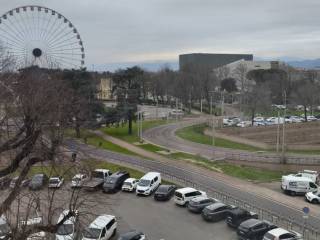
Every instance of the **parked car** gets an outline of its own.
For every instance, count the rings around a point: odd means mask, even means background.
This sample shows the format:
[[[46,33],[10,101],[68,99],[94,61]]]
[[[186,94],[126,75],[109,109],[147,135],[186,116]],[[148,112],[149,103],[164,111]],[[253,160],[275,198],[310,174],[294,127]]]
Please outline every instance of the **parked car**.
[[[188,205],[187,207],[189,211],[196,213],[201,213],[203,209],[209,205],[210,205],[214,203],[219,202],[219,200],[212,198],[205,197],[203,196],[198,196],[200,197],[196,197],[190,200]]]
[[[117,172],[112,174],[111,176],[107,177],[107,178],[103,185],[103,192],[109,193],[112,192],[116,192],[116,191],[121,189],[122,186],[124,181],[130,177],[130,174],[126,171],[119,171]]]
[[[122,191],[134,192],[136,190],[138,182],[139,182],[139,180],[134,178],[129,178],[125,180],[122,186]]]
[[[37,217],[32,217],[25,220],[20,221],[19,226],[20,228],[24,228],[26,232],[27,231],[29,230],[27,229],[31,229],[38,225],[41,225],[43,222],[43,218],[40,216],[35,216]],[[44,240],[48,239],[47,233],[43,231],[39,231],[30,235],[25,239],[30,240]]]
[[[164,200],[170,200],[172,196],[173,196],[176,189],[176,186],[174,185],[160,185],[158,189],[156,191],[154,195],[154,199],[159,201]]]
[[[250,121],[242,121],[237,124],[235,125],[238,127],[248,127],[252,125],[252,122]]]
[[[77,211],[75,216],[73,216],[69,217],[65,222],[58,227],[56,235],[56,240],[63,240],[78,239],[79,235],[78,228],[79,221]],[[69,214],[69,210],[64,210],[59,217],[57,223],[60,223],[64,218],[66,216]]]
[[[292,196],[299,195],[304,195],[308,192],[315,191],[319,188],[318,187],[310,178],[306,177],[300,177],[289,175],[287,176],[282,176],[282,180],[281,187],[284,192],[284,193],[289,194]]]
[[[71,188],[83,187],[82,186],[85,181],[88,181],[88,176],[85,174],[77,174],[72,178],[71,183]]]
[[[157,172],[150,172],[146,174],[139,180],[136,190],[136,194],[139,195],[149,195],[156,190],[161,183],[161,174]]]
[[[236,206],[231,205],[227,205],[223,203],[219,202],[216,202],[216,203],[209,205],[204,208],[202,212],[202,216],[204,220],[214,222],[226,219],[230,211],[231,210],[236,208]]]
[[[271,230],[264,235],[263,240],[302,240],[302,235],[298,233],[293,231],[289,231],[285,229],[281,228],[276,228]]]
[[[318,119],[314,116],[307,116],[307,121],[317,121]]]
[[[133,231],[128,232],[128,233],[123,234],[122,233],[118,239],[119,240],[147,240],[146,235],[143,233],[142,232],[133,230]]]
[[[0,180],[0,190],[6,189],[10,184],[11,183],[11,179],[7,177],[1,177]]]
[[[49,179],[48,179],[47,175],[42,173],[43,174],[37,174],[32,177],[32,179],[29,184],[29,189],[32,190],[38,190],[42,188],[47,184]]]
[[[188,205],[189,201],[194,198],[197,197],[202,196],[206,197],[207,196],[205,192],[194,189],[195,188],[185,187],[187,188],[182,188],[178,189],[175,191],[174,202],[178,205],[184,206]]]
[[[101,189],[103,185],[106,180],[112,173],[110,170],[106,169],[95,169],[91,174],[91,179],[87,181],[84,181],[82,185],[83,188],[88,191],[92,191],[96,190]]]
[[[116,234],[117,228],[117,221],[115,217],[116,216],[108,215],[100,215],[84,230],[82,240],[107,240],[114,236]]]
[[[258,240],[262,240],[264,235],[269,231],[278,227],[269,222],[256,219],[250,219],[241,223],[238,228],[237,231],[238,238],[241,240],[253,239]]]
[[[5,216],[1,216],[0,219],[0,239],[5,239],[11,232],[11,230],[9,224],[7,222],[7,218],[6,220]]]
[[[64,182],[64,178],[60,177],[62,176],[58,176],[56,177],[52,177],[49,179],[49,183],[48,187],[51,188],[60,188]]]
[[[301,117],[297,116],[290,116],[290,118],[289,118],[292,122],[293,123],[299,123],[303,122],[303,119]]]
[[[29,185],[30,181],[30,179],[25,179],[20,183],[20,187],[27,187]],[[10,188],[14,188],[16,185],[16,183],[19,177],[15,177],[11,180],[10,184]]]
[[[238,208],[230,209],[226,220],[228,226],[234,228],[238,228],[239,225],[243,222],[249,219],[258,219],[258,214],[254,213],[255,212],[250,212],[246,210]]]
[[[317,190],[312,192],[309,192],[305,194],[305,199],[309,202],[313,203],[314,204],[318,203],[319,205],[320,201],[320,189]]]

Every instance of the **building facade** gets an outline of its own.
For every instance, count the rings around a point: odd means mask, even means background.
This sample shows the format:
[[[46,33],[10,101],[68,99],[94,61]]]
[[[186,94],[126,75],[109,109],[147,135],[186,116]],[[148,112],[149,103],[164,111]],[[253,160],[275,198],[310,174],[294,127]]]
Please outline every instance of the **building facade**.
[[[252,61],[253,59],[253,55],[251,54],[219,54],[197,53],[192,53],[190,54],[185,54],[179,55],[179,66],[180,70],[185,70],[190,67],[194,66],[199,67],[203,67],[209,69],[214,69],[228,64],[234,62],[241,60]]]

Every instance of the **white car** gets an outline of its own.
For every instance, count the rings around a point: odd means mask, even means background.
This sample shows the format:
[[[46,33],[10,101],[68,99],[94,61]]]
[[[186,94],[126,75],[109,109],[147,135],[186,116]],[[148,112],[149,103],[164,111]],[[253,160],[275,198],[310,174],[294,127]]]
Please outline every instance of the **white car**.
[[[72,188],[81,187],[85,181],[87,181],[89,179],[87,175],[85,174],[77,174],[72,178],[71,182],[71,186]]]
[[[312,116],[307,116],[307,121],[317,121],[318,119],[316,117]]]
[[[264,122],[265,118],[264,120],[264,117],[255,117],[254,120],[256,122]]]
[[[78,237],[77,225],[78,223],[78,214],[76,211],[76,216],[72,216],[67,219],[63,224],[59,226],[56,235],[56,240],[70,240],[77,239]],[[57,223],[61,222],[64,218],[66,216],[69,214],[69,210],[64,210],[59,217]]]
[[[178,205],[184,206],[188,204],[191,199],[202,196],[205,197],[208,195],[205,192],[194,189],[194,188],[187,187],[185,188],[178,189],[175,191],[174,198],[174,202]]]
[[[238,127],[248,127],[252,125],[252,122],[250,121],[242,121],[237,124],[235,125]]]
[[[303,122],[303,119],[301,117],[297,116],[290,116],[290,121],[291,119],[292,123],[299,123]]]
[[[139,182],[139,180],[134,178],[129,178],[125,180],[122,186],[122,191],[125,191],[132,192],[136,190],[138,182]]]
[[[115,217],[116,216],[108,215],[99,215],[84,231],[82,240],[107,240],[114,236],[116,234],[117,228],[117,221]]]
[[[48,187],[51,188],[60,188],[64,182],[64,178],[60,177],[62,176],[58,176],[56,177],[52,177],[49,179],[49,183]]]
[[[316,191],[306,193],[305,198],[307,201],[315,204],[318,203],[319,205],[320,201],[320,190],[316,190]]]
[[[263,240],[279,240],[277,239],[286,240],[302,240],[302,235],[296,232],[285,230],[287,229],[280,228],[276,228],[271,230],[264,235]]]

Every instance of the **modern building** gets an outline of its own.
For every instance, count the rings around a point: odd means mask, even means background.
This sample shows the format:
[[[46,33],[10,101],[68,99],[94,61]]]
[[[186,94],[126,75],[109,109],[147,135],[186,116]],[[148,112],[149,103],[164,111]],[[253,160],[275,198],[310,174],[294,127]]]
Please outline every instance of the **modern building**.
[[[241,60],[252,61],[253,59],[253,55],[251,54],[219,54],[199,53],[193,53],[189,54],[185,54],[179,55],[179,66],[180,70],[186,70],[187,68],[194,67],[199,67],[209,69],[214,69],[228,64],[234,62]]]

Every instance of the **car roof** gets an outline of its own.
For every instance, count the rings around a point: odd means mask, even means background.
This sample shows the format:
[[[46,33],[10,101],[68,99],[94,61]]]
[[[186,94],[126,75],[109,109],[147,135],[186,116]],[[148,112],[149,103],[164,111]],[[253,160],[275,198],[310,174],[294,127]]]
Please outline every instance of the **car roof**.
[[[108,169],[96,169],[93,171],[100,172],[110,172],[110,170]]]
[[[221,202],[217,202],[212,204],[211,204],[208,206],[207,207],[208,209],[213,210],[223,206],[225,206],[227,205]]]
[[[134,231],[131,231],[121,235],[121,237],[131,239],[133,237],[138,236],[144,234],[142,232],[133,230]]]
[[[60,176],[52,176],[54,177],[50,177],[50,179],[60,179],[62,177]]]
[[[0,222],[1,226],[2,224],[6,224],[7,223],[6,218],[3,214],[1,217],[0,215]]]
[[[101,229],[113,219],[116,217],[112,215],[101,215],[99,216],[91,223],[89,227],[92,228],[96,228]]]
[[[185,194],[191,192],[198,191],[196,189],[189,187],[184,187],[186,188],[181,188],[177,190],[175,191],[177,192],[181,192],[179,193]]]
[[[164,189],[168,190],[169,188],[175,186],[173,185],[161,185],[157,188],[160,189]]]
[[[193,202],[199,202],[203,200],[210,199],[207,197],[203,196],[199,196],[192,199]]]
[[[249,228],[261,223],[262,223],[262,221],[257,219],[250,219],[248,220],[247,220],[241,223],[241,226]]]
[[[271,230],[270,229],[269,233],[276,237],[281,236],[283,234],[290,233],[289,231],[282,228],[276,228]]]
[[[68,208],[67,210],[64,210],[60,215],[58,219],[58,224],[69,212]],[[64,223],[65,224],[74,224],[75,220],[75,217],[73,216],[69,217]]]
[[[125,182],[132,183],[132,182],[138,180],[135,178],[129,178],[125,180]]]
[[[144,175],[141,179],[150,180],[151,180],[157,176],[160,176],[160,173],[156,172],[148,172],[148,173]]]
[[[73,177],[76,178],[80,178],[84,176],[85,175],[87,174],[77,174]]]

